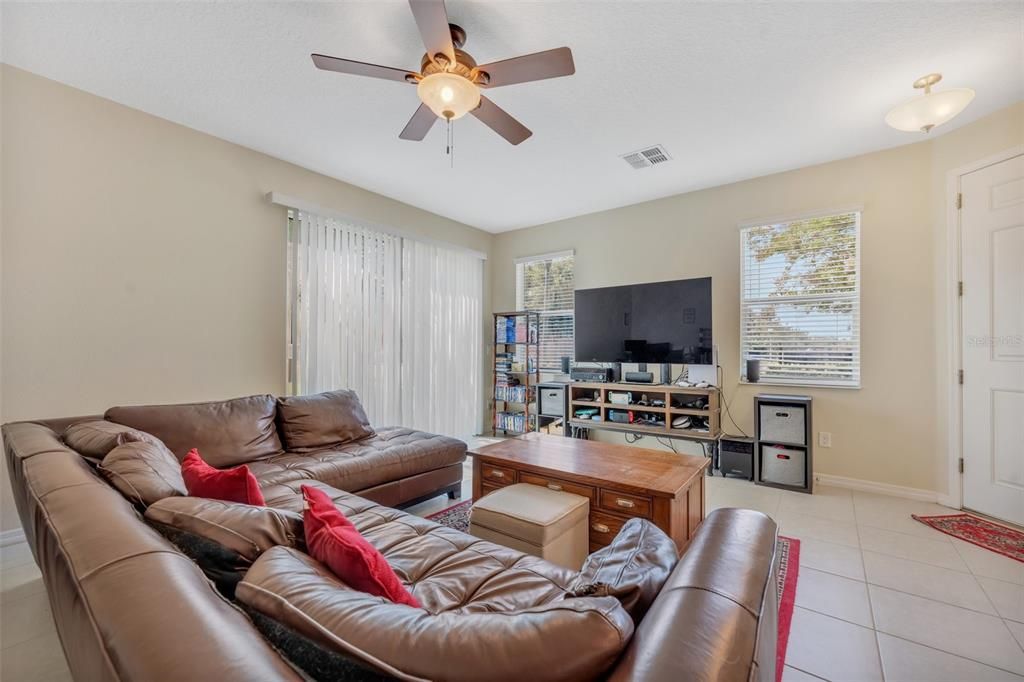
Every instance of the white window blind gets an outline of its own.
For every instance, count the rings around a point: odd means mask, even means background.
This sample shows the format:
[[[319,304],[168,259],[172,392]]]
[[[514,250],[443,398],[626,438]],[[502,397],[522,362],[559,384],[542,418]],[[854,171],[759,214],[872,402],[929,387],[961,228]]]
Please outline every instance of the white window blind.
[[[571,251],[519,259],[516,263],[516,310],[528,310],[540,313],[539,339],[540,343],[540,369],[559,371],[562,356],[574,357],[574,256]]]
[[[859,249],[860,211],[852,211],[790,221],[741,228],[741,359],[759,359],[761,363],[761,381],[773,383],[850,387],[860,387],[860,294]]]

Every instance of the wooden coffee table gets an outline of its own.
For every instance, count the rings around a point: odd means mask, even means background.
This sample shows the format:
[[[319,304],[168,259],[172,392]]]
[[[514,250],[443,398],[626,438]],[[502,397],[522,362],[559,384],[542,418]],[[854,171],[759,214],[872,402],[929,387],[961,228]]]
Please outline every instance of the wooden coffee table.
[[[705,458],[593,441],[533,433],[482,447],[468,452],[474,458],[473,495],[474,501],[498,488],[517,483],[529,483],[580,495],[590,499],[589,536],[591,553],[609,544],[625,522],[634,517],[646,518],[663,530],[675,541],[680,551],[684,550],[704,518],[704,473],[709,461]]]

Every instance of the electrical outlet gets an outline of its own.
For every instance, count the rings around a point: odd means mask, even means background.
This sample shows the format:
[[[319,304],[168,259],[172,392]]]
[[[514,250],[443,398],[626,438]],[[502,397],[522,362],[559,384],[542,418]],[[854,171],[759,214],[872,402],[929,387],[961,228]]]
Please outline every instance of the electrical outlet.
[[[832,446],[832,436],[831,432],[819,431],[819,446],[829,448]]]

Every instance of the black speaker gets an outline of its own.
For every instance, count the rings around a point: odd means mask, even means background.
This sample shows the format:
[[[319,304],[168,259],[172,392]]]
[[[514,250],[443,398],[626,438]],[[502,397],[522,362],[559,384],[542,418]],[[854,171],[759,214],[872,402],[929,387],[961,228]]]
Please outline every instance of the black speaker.
[[[748,359],[746,362],[746,379],[748,382],[755,383],[759,381],[760,377],[760,359]]]
[[[667,385],[672,383],[671,368],[671,364],[667,363],[660,364],[660,383]]]
[[[622,363],[618,362],[614,362],[611,371],[612,376],[611,381],[616,382],[622,381]]]
[[[560,370],[562,374],[570,374],[570,358],[567,356],[562,356],[561,359]]]
[[[723,476],[738,476],[750,480],[754,480],[754,441],[750,438],[723,435],[719,441],[719,469]]]

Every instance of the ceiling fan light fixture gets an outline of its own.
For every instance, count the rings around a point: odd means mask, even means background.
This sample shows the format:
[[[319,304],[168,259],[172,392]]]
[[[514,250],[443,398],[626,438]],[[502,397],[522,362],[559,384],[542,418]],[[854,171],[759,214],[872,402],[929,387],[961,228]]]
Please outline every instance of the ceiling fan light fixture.
[[[417,93],[422,102],[441,119],[454,120],[460,118],[480,105],[480,90],[475,84],[463,76],[448,72],[440,72],[425,76],[417,86]]]
[[[923,77],[914,82],[914,88],[924,90],[924,94],[907,101],[891,109],[885,117],[886,123],[895,129],[907,132],[929,132],[933,128],[949,121],[963,111],[974,98],[975,92],[968,88],[955,88],[933,93],[930,88],[942,79],[941,74],[934,73]]]

